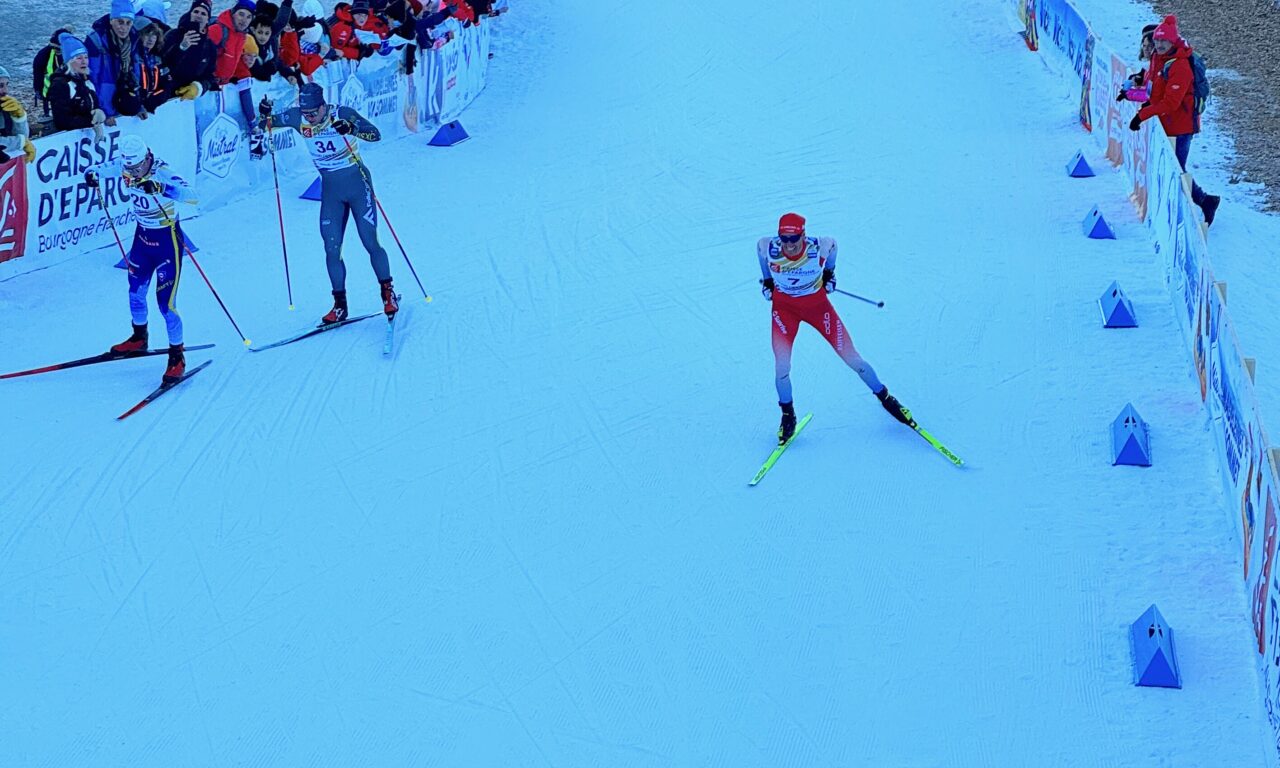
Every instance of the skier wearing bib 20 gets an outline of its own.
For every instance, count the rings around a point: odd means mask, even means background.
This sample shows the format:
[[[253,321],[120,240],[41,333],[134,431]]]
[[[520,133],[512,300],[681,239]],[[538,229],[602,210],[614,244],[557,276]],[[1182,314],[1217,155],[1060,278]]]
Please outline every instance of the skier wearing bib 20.
[[[137,223],[133,242],[126,259],[133,332],[127,340],[111,347],[111,352],[123,356],[144,352],[148,347],[148,314],[146,294],[153,275],[156,279],[155,299],[166,324],[169,342],[168,366],[162,378],[162,385],[175,384],[185,373],[183,322],[177,310],[177,292],[181,274],[183,237],[174,201],[196,203],[196,197],[186,181],[169,170],[163,161],[155,157],[142,139],[134,134],[121,137],[117,159],[93,166],[85,172],[85,183],[92,188],[98,187],[101,175],[121,173],[125,187],[131,191],[131,200]]]
[[[398,311],[398,303],[392,283],[387,253],[379,243],[377,236],[377,210],[370,176],[357,152],[358,140],[380,141],[380,133],[374,125],[350,108],[326,104],[322,86],[309,82],[300,88],[298,106],[273,116],[271,101],[264,97],[259,105],[260,129],[271,119],[273,126],[286,126],[299,131],[321,178],[320,226],[334,301],[333,309],[321,319],[322,325],[338,322],[349,318],[345,286],[346,267],[342,257],[342,247],[348,216],[353,216],[360,239],[370,256],[371,264],[381,287],[385,315],[392,316]]]
[[[772,346],[775,358],[775,382],[782,414],[778,437],[781,445],[794,434],[797,421],[793,405],[790,376],[792,347],[801,323],[806,323],[818,330],[847,365],[854,370],[892,416],[908,426],[916,426],[910,414],[880,381],[874,369],[859,354],[826,294],[834,291],[837,248],[834,238],[805,236],[805,218],[795,213],[787,213],[780,218],[777,237],[760,238],[757,248],[762,276],[761,284],[764,297],[772,301]]]

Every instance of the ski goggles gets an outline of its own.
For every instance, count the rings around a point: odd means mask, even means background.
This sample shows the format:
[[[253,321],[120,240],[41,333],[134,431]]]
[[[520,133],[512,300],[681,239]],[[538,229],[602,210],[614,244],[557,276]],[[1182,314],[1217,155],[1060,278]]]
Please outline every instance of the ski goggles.
[[[779,235],[780,241],[785,244],[794,244],[800,241],[804,237],[803,234],[797,234],[793,235]]]

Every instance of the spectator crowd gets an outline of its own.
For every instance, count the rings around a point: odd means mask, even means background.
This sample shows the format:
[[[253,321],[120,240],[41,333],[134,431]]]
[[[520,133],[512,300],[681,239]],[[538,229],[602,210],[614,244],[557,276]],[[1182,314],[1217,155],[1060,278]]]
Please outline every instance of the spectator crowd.
[[[24,155],[33,162],[32,115],[51,132],[114,125],[119,115],[146,119],[170,99],[194,100],[204,93],[224,89],[250,79],[267,81],[278,75],[296,87],[309,80],[326,61],[365,59],[379,52],[400,57],[400,70],[412,74],[418,50],[441,47],[466,27],[506,10],[503,0],[354,0],[338,2],[328,16],[319,0],[286,0],[239,0],[215,17],[211,0],[194,0],[173,27],[169,23],[164,0],[110,0],[109,11],[94,22],[88,35],[77,37],[69,26],[56,29],[32,62],[32,82],[35,98],[30,111],[9,92],[10,73],[0,67],[0,162]],[[251,122],[254,113],[247,88],[235,88]]]

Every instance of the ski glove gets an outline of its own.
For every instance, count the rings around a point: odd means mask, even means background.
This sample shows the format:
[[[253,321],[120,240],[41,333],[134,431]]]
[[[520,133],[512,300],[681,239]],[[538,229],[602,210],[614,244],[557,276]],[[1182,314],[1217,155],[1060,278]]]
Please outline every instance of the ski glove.
[[[164,191],[164,185],[153,179],[134,180],[128,185],[144,194],[151,195],[157,195]]]
[[[1116,102],[1122,102],[1126,100],[1126,91],[1122,88],[1118,94],[1116,98]]]
[[[1129,127],[1131,131],[1139,131],[1141,126],[1142,120],[1139,115],[1135,115],[1131,121]]]
[[[332,122],[332,127],[339,135],[348,135],[354,132],[355,128],[354,124],[350,121],[338,118]]]
[[[760,283],[762,287],[761,292],[766,300],[771,300],[775,286],[775,281],[771,278],[761,279]]]
[[[830,294],[836,289],[836,280],[833,269],[824,269],[822,273],[823,285],[826,293]]]
[[[0,97],[0,109],[11,116],[15,119],[23,119],[26,115],[25,110],[20,102],[13,96]]]
[[[84,177],[85,184],[91,188],[97,188],[99,185],[99,179],[97,173],[91,170],[85,172]]]

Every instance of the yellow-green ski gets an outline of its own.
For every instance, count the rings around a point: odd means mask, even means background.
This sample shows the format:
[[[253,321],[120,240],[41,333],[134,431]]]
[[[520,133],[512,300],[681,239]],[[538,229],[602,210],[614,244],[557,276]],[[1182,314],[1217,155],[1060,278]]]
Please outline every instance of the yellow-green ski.
[[[962,459],[952,452],[929,433],[928,431],[916,424],[913,429],[937,450],[957,467],[963,467],[964,463]]]
[[[808,413],[802,418],[797,425],[795,431],[789,439],[784,443],[779,445],[771,454],[755,476],[749,483],[750,487],[758,484],[778,460],[783,453],[795,439],[812,418],[812,413]]]

